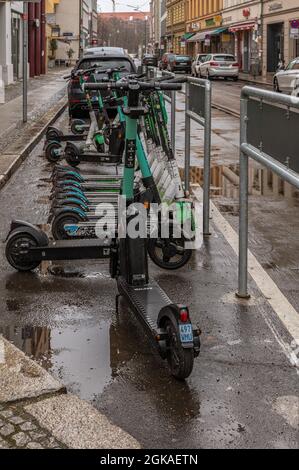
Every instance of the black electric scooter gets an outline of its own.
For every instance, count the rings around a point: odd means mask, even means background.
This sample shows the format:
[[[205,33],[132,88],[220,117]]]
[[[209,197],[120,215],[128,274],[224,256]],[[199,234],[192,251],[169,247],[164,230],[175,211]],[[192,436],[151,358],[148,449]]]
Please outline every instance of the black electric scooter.
[[[78,240],[50,242],[45,233],[30,224],[20,221],[14,221],[7,239],[6,254],[9,263],[16,269],[22,271],[29,271],[34,269],[44,260],[99,259],[105,258],[110,259],[110,269],[111,277],[116,279],[119,292],[117,299],[117,310],[119,296],[123,296],[144,326],[146,331],[157,347],[161,357],[167,360],[171,372],[174,377],[181,380],[186,378],[192,373],[194,358],[198,356],[200,349],[200,330],[192,326],[188,306],[174,304],[156,282],[149,278],[147,248],[147,239],[141,237],[133,238],[128,235],[128,227],[133,218],[139,214],[134,213],[134,181],[138,119],[148,111],[140,105],[140,96],[143,90],[153,90],[158,89],[177,90],[181,88],[179,84],[145,83],[132,80],[126,82],[118,82],[109,86],[113,89],[128,93],[128,104],[124,111],[126,118],[125,161],[122,191],[127,210],[125,216],[125,234],[122,238],[90,240]],[[108,88],[106,84],[87,84],[88,89],[103,90]]]

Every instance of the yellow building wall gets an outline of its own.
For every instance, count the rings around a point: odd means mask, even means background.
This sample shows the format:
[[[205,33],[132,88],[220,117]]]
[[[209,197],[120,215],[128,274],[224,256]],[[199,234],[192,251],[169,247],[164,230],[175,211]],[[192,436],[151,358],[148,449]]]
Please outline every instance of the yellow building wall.
[[[46,52],[47,50],[46,57],[46,70],[48,70],[48,61],[49,51],[49,43],[51,39],[52,31],[52,29],[50,25],[46,23]],[[46,14],[50,14],[55,12],[55,5],[59,4],[60,2],[60,0],[46,0],[45,4],[46,10]]]

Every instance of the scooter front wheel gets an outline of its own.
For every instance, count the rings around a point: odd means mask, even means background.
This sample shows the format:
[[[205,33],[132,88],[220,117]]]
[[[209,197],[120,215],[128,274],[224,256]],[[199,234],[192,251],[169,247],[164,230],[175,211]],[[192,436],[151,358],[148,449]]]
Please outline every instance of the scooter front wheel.
[[[73,238],[67,233],[67,232],[65,228],[66,225],[75,225],[82,221],[82,218],[77,214],[70,210],[67,212],[65,212],[55,217],[54,218],[52,225],[52,234],[54,239],[57,240],[65,240]]]
[[[46,139],[48,142],[53,141],[57,141],[59,142],[63,134],[59,129],[53,127],[49,127],[46,132]]]
[[[72,121],[71,128],[71,132],[76,135],[82,135],[84,132],[85,131],[84,126],[86,126],[86,122],[80,119],[76,119]]]
[[[79,154],[76,149],[72,146],[67,146],[65,150],[65,157],[67,162],[70,166],[75,167],[79,165],[80,163],[80,158]]]
[[[53,141],[48,143],[45,149],[45,155],[47,159],[50,163],[56,163],[59,161],[61,154],[61,144],[58,142]]]
[[[166,357],[171,373],[175,378],[179,380],[183,380],[189,377],[193,369],[194,361],[194,353],[193,349],[187,349],[183,348],[179,335],[178,327],[169,319],[167,319],[164,326],[167,336],[167,353]]]
[[[15,235],[13,235],[8,239],[5,252],[8,263],[15,269],[22,272],[27,272],[32,271],[37,268],[40,264],[40,260],[34,260],[30,259],[30,249],[38,246],[36,239],[28,234],[22,233],[18,233]]]
[[[184,238],[178,239],[171,238],[167,239],[161,238],[156,239],[149,239],[148,244],[148,253],[152,261],[158,266],[163,269],[170,270],[176,270],[181,268],[187,264],[190,260],[192,256],[192,250],[184,248],[186,241]]]

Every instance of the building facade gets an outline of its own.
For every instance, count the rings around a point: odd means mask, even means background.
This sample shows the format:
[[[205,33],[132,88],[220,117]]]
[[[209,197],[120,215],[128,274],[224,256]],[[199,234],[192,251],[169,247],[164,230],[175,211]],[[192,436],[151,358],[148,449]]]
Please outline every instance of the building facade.
[[[186,29],[188,36],[186,38],[187,48],[187,52],[192,55],[195,55],[196,53],[221,52],[223,48],[222,43],[225,38],[221,35],[225,30],[221,28],[222,24],[222,8],[223,0],[186,0]]]
[[[48,47],[48,53],[51,65],[55,63],[71,63],[76,61],[82,54],[84,49],[89,46],[97,46],[97,0],[51,0],[48,5],[47,18],[48,29],[47,33]]]
[[[161,0],[151,0],[150,7],[150,11],[151,15],[150,20],[150,31],[151,45],[152,51],[155,55],[159,55],[160,51],[161,31]]]
[[[264,0],[263,4],[262,47],[263,55],[262,68],[263,74],[272,73],[276,70],[278,62],[282,59],[286,64],[292,59],[299,56],[299,0]]]
[[[184,37],[186,30],[186,0],[166,0],[167,15],[166,22],[167,49],[168,52],[181,53],[185,53],[186,46],[185,42]]]
[[[230,43],[229,52],[233,53],[236,57],[240,66],[240,70],[246,73],[252,73],[256,75],[261,72],[261,68],[262,46],[261,42],[262,26],[262,2],[259,0],[223,0],[222,22],[223,26],[227,28],[231,38]]]
[[[13,83],[17,79],[22,77],[23,45],[23,30],[22,19],[23,7],[22,3],[13,1],[9,3],[0,1],[0,80],[2,78],[6,85]]]

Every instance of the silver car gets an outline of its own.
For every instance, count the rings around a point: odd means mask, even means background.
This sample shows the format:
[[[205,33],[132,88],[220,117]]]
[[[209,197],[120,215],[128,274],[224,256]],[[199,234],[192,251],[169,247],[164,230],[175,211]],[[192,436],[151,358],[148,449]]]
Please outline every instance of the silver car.
[[[205,58],[208,55],[206,54],[197,54],[193,62],[192,61],[192,65],[191,72],[192,76],[197,77],[199,76],[199,70],[200,64],[204,62]]]
[[[199,75],[204,78],[208,78],[209,79],[214,77],[231,78],[236,81],[238,80],[239,72],[239,65],[234,56],[229,54],[223,54],[220,53],[216,54],[208,54],[206,57],[204,62],[199,65]]]
[[[275,74],[273,82],[274,90],[277,92],[281,92],[294,95],[299,97],[299,56],[291,61],[285,68],[279,71]]]

